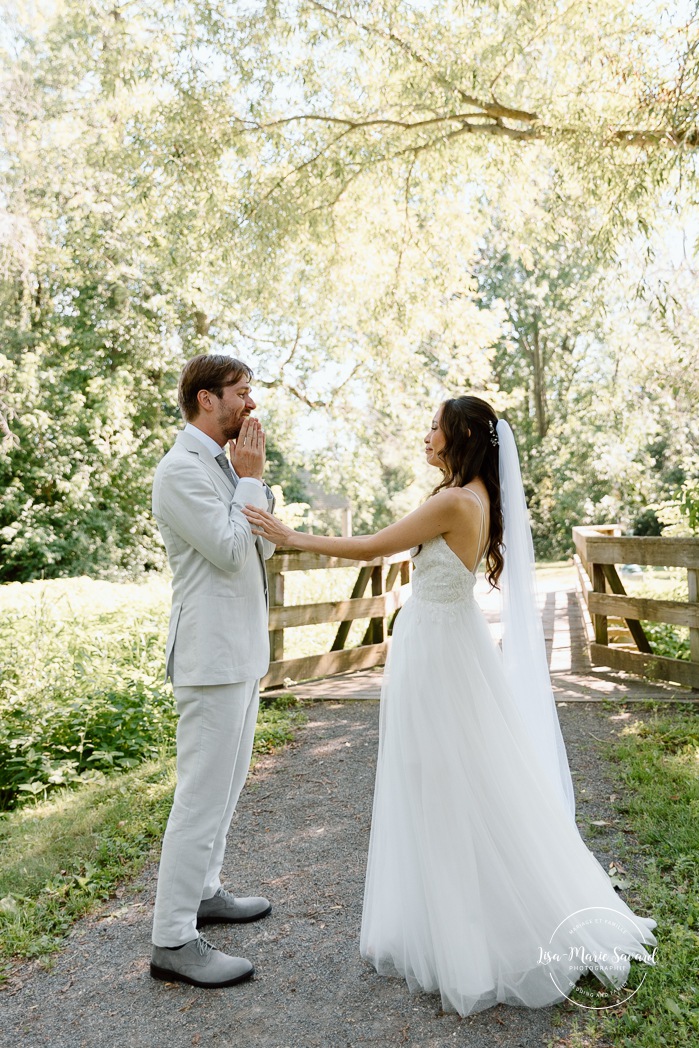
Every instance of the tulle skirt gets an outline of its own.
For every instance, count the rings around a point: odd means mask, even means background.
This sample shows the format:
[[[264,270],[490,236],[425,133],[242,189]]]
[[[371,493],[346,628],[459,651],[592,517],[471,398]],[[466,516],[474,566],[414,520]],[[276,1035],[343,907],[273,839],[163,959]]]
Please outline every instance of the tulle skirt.
[[[593,970],[604,986],[624,986],[631,956],[653,962],[645,947],[655,945],[652,920],[635,916],[613,889],[609,877],[584,844],[570,815],[548,786],[508,692],[498,651],[476,602],[439,603],[411,598],[398,616],[382,690],[379,753],[360,948],[379,973],[404,977],[411,989],[440,993],[443,1007],[466,1015],[499,1002],[539,1008],[564,999],[585,970]]]

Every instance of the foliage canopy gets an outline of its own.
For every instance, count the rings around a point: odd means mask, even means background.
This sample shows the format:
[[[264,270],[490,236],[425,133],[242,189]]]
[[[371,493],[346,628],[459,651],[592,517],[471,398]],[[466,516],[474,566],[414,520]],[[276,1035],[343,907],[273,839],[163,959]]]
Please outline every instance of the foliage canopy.
[[[602,0],[565,4],[552,0],[363,0],[341,4],[311,0],[61,1],[11,7],[2,34],[0,242],[0,417],[5,439],[0,461],[0,578],[12,580],[79,572],[134,574],[163,564],[148,508],[151,472],[178,425],[173,392],[182,360],[209,347],[251,360],[275,450],[272,479],[297,488],[301,464],[353,500],[360,525],[375,526],[411,505],[428,487],[419,467],[419,435],[440,397],[466,387],[480,391],[508,413],[520,439],[540,552],[557,554],[568,548],[571,523],[620,515],[628,521],[696,476],[699,439],[690,408],[696,396],[695,282],[691,259],[679,261],[668,227],[681,228],[696,193],[698,18],[694,5]]]

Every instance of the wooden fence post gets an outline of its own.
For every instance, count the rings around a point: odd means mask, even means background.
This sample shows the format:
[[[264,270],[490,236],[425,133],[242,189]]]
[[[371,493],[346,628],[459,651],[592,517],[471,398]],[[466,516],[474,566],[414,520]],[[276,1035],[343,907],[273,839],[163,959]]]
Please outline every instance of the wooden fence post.
[[[592,614],[596,643],[608,645],[608,620],[606,615]],[[592,572],[593,592],[606,593],[606,581],[603,566],[598,564],[592,563]]]
[[[284,575],[280,572],[276,572],[269,575],[268,580],[269,603],[270,608],[284,606]],[[284,628],[270,631],[270,661],[281,661],[284,657]]]
[[[699,570],[695,569],[687,569],[688,589],[688,602],[691,604],[699,603]],[[691,627],[689,628],[690,646],[690,660],[692,663],[699,664],[699,629]],[[696,687],[692,690],[699,690]]]
[[[376,618],[371,620],[369,629],[372,635],[372,643],[382,643],[386,638],[386,617]],[[380,565],[372,569],[372,596],[378,596],[384,593],[384,567]]]

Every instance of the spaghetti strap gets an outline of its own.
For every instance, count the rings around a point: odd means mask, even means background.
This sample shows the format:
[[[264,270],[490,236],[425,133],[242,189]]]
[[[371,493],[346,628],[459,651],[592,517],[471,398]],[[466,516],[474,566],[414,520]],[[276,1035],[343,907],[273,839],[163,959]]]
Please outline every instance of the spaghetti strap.
[[[482,552],[482,542],[483,528],[485,520],[485,508],[479,495],[472,489],[465,487],[461,490],[463,490],[474,496],[477,500],[481,509],[481,517],[477,549],[477,558],[471,573],[474,575],[482,558],[484,550]]]

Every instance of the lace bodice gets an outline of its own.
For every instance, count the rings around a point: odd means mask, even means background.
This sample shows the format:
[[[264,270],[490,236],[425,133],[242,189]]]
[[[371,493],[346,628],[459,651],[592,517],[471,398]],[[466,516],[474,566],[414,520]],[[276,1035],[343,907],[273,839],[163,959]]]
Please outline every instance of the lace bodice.
[[[446,604],[461,601],[474,601],[473,592],[476,578],[447,544],[442,535],[423,543],[418,554],[418,546],[410,550],[415,566],[412,578],[412,596],[419,600]]]

